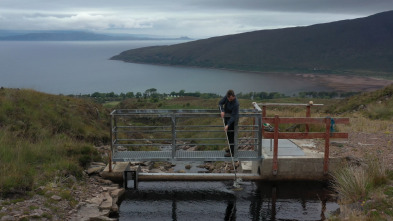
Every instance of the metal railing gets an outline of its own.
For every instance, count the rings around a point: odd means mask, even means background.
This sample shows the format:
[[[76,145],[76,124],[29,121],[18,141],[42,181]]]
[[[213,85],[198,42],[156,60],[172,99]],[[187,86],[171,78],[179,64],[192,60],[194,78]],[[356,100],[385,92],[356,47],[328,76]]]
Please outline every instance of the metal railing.
[[[209,109],[195,109],[175,110],[153,109],[119,109],[111,112],[111,161],[161,160],[165,161],[172,160],[196,160],[207,161],[230,160],[230,158],[225,158],[223,149],[228,146],[219,110]],[[234,135],[235,133],[234,146],[234,158],[237,160],[260,160],[262,157],[262,116],[261,112],[255,109],[243,109],[239,111],[239,119],[235,122]],[[244,147],[248,147],[249,151],[241,151]]]

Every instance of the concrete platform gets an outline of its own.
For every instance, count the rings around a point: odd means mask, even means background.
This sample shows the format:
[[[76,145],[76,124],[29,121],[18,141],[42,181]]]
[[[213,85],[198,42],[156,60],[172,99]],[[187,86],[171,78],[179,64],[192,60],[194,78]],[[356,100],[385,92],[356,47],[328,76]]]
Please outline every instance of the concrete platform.
[[[278,142],[278,156],[305,156],[305,155],[301,148],[293,142],[291,140],[285,139],[279,139]],[[274,139],[262,139],[262,143],[263,151],[267,156],[273,156],[274,143]]]

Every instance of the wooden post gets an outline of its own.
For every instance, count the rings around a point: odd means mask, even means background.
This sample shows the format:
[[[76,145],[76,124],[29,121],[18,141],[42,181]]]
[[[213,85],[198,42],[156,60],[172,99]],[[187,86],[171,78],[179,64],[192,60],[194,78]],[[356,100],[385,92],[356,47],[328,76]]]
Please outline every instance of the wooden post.
[[[274,126],[274,142],[273,159],[273,175],[277,175],[278,169],[278,146],[279,124],[279,116],[277,115],[275,115]]]
[[[329,150],[330,138],[330,134],[331,118],[329,117],[328,116],[325,120],[326,125],[325,142],[324,162],[324,174],[326,175],[328,173],[329,163]]]
[[[307,105],[306,108],[306,117],[309,117],[307,118],[311,117],[311,105]],[[307,134],[309,131],[309,124],[306,124],[306,127],[305,130]]]

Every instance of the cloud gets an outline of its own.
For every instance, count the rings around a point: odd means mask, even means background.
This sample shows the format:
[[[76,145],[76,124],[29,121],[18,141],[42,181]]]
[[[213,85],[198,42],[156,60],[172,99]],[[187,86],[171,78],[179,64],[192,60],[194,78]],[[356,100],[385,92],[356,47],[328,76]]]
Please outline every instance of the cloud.
[[[171,1],[153,0],[138,1],[134,0],[86,0],[82,1],[78,0],[57,1],[49,0],[0,0],[0,29],[19,29],[60,30],[64,29],[71,30],[84,29],[104,32],[116,30],[123,32],[139,34],[152,34],[177,36],[186,35],[193,37],[204,37],[239,33],[248,31],[308,25],[367,16],[376,13],[393,9],[393,0],[258,0],[175,0]]]

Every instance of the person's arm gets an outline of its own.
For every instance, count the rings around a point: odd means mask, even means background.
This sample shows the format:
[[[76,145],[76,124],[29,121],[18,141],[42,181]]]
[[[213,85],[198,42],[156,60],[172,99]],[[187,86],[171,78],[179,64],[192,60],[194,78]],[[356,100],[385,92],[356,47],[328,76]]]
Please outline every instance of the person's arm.
[[[223,118],[225,114],[224,107],[225,102],[226,104],[226,99],[228,98],[224,97],[219,101],[219,108],[221,113],[221,117]]]

